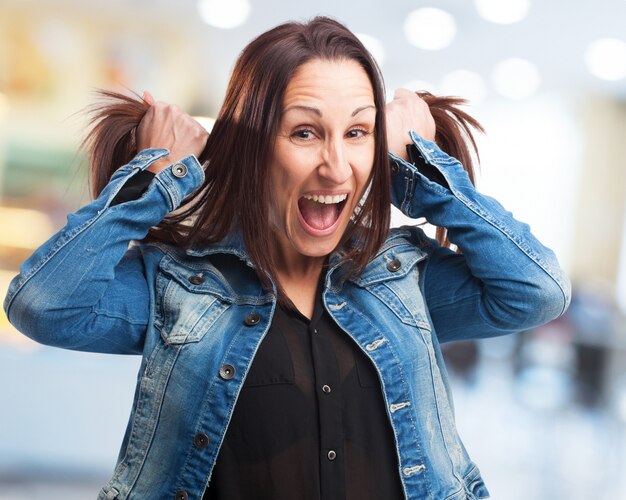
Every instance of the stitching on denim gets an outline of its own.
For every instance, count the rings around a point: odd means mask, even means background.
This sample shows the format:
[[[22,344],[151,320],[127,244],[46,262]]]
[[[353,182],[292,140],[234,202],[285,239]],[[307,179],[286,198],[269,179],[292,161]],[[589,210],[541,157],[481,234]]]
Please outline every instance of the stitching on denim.
[[[378,339],[366,345],[365,348],[366,350],[371,352],[379,348],[380,346],[389,341],[388,339],[383,337],[383,338]]]
[[[348,304],[345,301],[339,304],[329,304],[329,308],[334,311],[338,311],[340,310]]]
[[[411,406],[411,403],[408,401],[405,402],[390,404],[389,409],[392,414],[393,413],[403,408]]]
[[[396,360],[399,375],[396,379],[405,390],[404,392],[408,393],[408,386],[404,372],[392,344],[390,343],[388,347],[392,357]],[[413,436],[418,436],[417,428],[414,417],[412,412],[408,412],[405,417],[405,421],[400,422],[396,425],[410,425]],[[368,324],[370,330],[375,331],[376,327],[372,324],[366,316],[359,311],[348,306],[349,311],[350,310],[362,320]],[[394,443],[399,461],[402,459],[396,426],[392,426],[394,437]],[[382,386],[382,394],[388,409],[389,401],[386,393],[384,377],[379,376]],[[424,452],[418,438],[413,445],[413,447],[420,455]],[[426,490],[431,494],[431,487],[429,482],[425,481]],[[402,480],[402,486],[406,494],[406,487]],[[353,335],[346,330],[347,334],[355,340]],[[367,356],[373,361],[369,353],[364,350]],[[332,313],[331,315],[335,321],[340,324]],[[374,364],[378,373],[378,368],[374,362]],[[360,347],[362,345],[357,342]]]
[[[403,472],[405,476],[408,476],[426,469],[425,465],[422,464],[420,465],[409,467],[404,467]]]
[[[564,304],[560,314],[563,314],[567,308],[568,300],[567,294],[564,287],[557,276],[535,252],[531,251],[530,247],[524,245],[524,241],[519,239],[514,233],[497,219],[493,218],[489,212],[482,209],[482,207],[466,197],[464,193],[458,190],[455,185],[451,184],[453,198],[459,201],[469,210],[503,234],[523,253],[543,270],[555,283],[559,288],[563,296]],[[438,185],[432,186],[428,184],[423,185],[432,190],[437,190]]]

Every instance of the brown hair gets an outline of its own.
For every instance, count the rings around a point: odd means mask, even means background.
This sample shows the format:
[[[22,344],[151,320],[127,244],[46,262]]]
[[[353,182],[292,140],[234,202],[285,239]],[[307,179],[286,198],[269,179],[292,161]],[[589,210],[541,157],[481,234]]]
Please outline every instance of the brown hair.
[[[312,59],[337,60],[353,60],[359,63],[371,80],[377,112],[375,127],[375,152],[369,192],[342,241],[359,241],[358,247],[346,247],[345,257],[350,277],[359,275],[386,239],[390,218],[390,183],[385,118],[385,94],[381,75],[375,61],[356,36],[340,23],[325,17],[317,17],[306,23],[286,23],[263,33],[244,48],[237,61],[228,86],[225,99],[199,161],[206,162],[204,186],[184,201],[180,209],[169,215],[149,234],[148,238],[186,247],[218,242],[234,229],[240,229],[248,253],[262,282],[269,287],[269,277],[276,278],[276,266],[270,251],[272,234],[267,217],[270,191],[268,170],[276,134],[281,119],[283,96],[288,83],[298,68]],[[101,192],[117,168],[129,162],[136,153],[135,130],[149,106],[142,100],[103,90],[106,101],[92,108],[92,127],[83,144],[89,153],[91,192],[95,197]],[[444,150],[460,159],[473,180],[473,164],[467,140],[476,150],[469,126],[481,128],[474,120],[456,107],[463,100],[455,98],[442,98],[423,93],[437,124],[437,140]]]

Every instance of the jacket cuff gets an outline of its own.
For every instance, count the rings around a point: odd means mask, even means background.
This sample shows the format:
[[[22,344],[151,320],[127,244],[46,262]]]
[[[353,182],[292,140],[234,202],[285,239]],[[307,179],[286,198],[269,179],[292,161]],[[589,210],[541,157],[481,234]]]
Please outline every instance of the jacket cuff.
[[[408,134],[412,143],[407,146],[407,150],[410,161],[407,161],[389,152],[391,172],[391,202],[406,215],[413,218],[425,217],[423,200],[414,199],[418,184],[429,190],[434,195],[438,193],[440,197],[464,199],[464,193],[476,191],[467,173],[459,161],[441,150],[436,143],[426,140],[412,131]]]
[[[160,188],[166,192],[170,203],[170,211],[175,210],[180,205],[184,198],[196,191],[204,183],[204,170],[198,160],[194,155],[190,155],[174,163],[158,173],[155,177],[159,184]]]
[[[168,205],[169,211],[173,211],[180,205],[183,199],[201,186],[204,181],[204,170],[195,155],[190,155],[174,163],[155,175],[156,185],[169,201]],[[110,206],[127,181],[139,172],[144,171],[153,163],[159,159],[169,155],[169,150],[160,148],[151,148],[140,152],[127,164],[117,170],[113,175],[109,183],[101,195],[105,195],[108,201],[106,205]]]

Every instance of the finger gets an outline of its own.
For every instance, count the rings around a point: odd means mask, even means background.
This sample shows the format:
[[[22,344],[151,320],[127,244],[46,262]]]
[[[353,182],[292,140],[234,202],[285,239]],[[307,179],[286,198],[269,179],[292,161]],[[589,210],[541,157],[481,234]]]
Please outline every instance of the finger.
[[[397,99],[407,98],[414,97],[416,96],[415,92],[412,91],[405,88],[399,88],[395,90],[394,95],[394,100]]]
[[[145,102],[151,106],[154,105],[154,98],[150,92],[146,91],[144,91],[142,97],[142,98],[144,101]]]

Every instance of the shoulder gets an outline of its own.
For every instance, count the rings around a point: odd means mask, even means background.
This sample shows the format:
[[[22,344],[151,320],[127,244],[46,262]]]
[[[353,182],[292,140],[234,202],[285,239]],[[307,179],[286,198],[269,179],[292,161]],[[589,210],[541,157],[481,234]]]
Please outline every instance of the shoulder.
[[[383,282],[403,278],[411,274],[417,264],[427,259],[435,248],[436,242],[427,237],[421,228],[412,226],[405,226],[391,229],[383,245],[366,267],[363,273],[354,282],[358,285],[364,287]]]
[[[435,239],[428,237],[421,227],[412,225],[406,225],[399,227],[390,229],[388,236],[381,250],[388,248],[403,246],[412,247],[416,253],[423,254],[423,257],[427,257],[440,247],[439,243]]]

